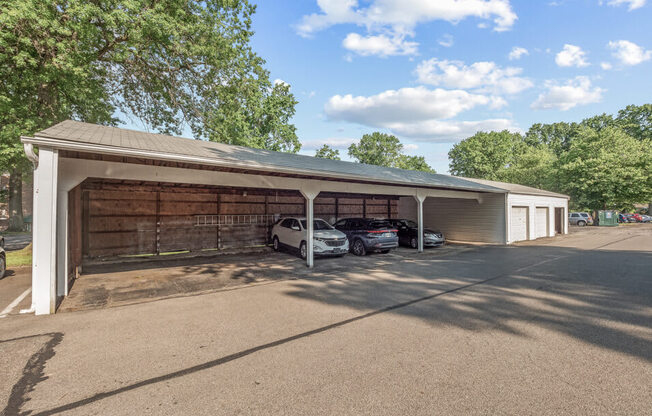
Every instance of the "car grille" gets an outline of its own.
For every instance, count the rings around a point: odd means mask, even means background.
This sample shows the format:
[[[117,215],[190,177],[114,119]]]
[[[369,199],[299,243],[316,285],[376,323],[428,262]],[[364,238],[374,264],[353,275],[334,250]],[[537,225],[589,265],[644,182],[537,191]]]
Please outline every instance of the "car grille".
[[[346,241],[346,237],[342,239],[324,240],[327,246],[334,247],[339,247],[344,245]]]

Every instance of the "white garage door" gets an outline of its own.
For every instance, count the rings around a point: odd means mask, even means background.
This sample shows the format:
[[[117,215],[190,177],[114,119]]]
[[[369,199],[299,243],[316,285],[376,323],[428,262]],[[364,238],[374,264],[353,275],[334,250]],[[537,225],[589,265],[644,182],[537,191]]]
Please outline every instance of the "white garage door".
[[[546,237],[548,228],[548,207],[536,207],[535,226],[535,238]]]
[[[527,240],[527,229],[528,211],[528,207],[511,207],[511,222],[510,226],[511,230],[511,241],[518,241]]]

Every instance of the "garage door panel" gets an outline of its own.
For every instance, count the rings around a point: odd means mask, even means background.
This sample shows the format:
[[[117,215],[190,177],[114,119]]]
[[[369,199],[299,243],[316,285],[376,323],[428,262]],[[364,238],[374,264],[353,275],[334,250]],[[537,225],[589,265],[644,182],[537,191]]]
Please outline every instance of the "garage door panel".
[[[527,240],[528,222],[528,207],[511,207],[511,218],[510,225],[511,237],[511,241],[520,241]]]
[[[536,207],[535,226],[535,238],[547,237],[548,233],[548,223],[549,219],[548,212],[548,207]]]

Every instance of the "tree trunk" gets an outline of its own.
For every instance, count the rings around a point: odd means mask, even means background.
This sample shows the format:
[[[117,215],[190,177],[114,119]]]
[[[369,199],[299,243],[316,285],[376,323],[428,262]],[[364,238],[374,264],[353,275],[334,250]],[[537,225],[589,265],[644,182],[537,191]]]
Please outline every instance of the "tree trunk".
[[[9,224],[8,231],[23,231],[24,226],[22,208],[22,171],[15,169],[10,172],[9,187],[9,199],[8,203],[9,213]]]
[[[652,202],[649,202],[648,206],[648,210],[647,215],[652,215]]]

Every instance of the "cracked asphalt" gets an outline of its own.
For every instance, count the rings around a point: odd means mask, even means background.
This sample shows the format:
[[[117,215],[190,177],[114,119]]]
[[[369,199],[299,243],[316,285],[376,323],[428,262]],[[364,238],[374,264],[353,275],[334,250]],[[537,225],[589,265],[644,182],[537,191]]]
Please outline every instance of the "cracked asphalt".
[[[241,285],[229,290],[46,316],[12,315],[0,321],[0,412],[7,415],[75,415],[278,414],[287,415],[374,414],[461,414],[601,414],[650,415],[652,411],[652,225],[574,229],[570,235],[504,247],[490,246],[428,250],[422,254],[403,249],[392,254],[318,261],[314,271],[299,267],[300,261],[286,254],[275,254],[283,264],[289,264],[285,275],[262,284]],[[247,271],[265,279],[265,267]]]

